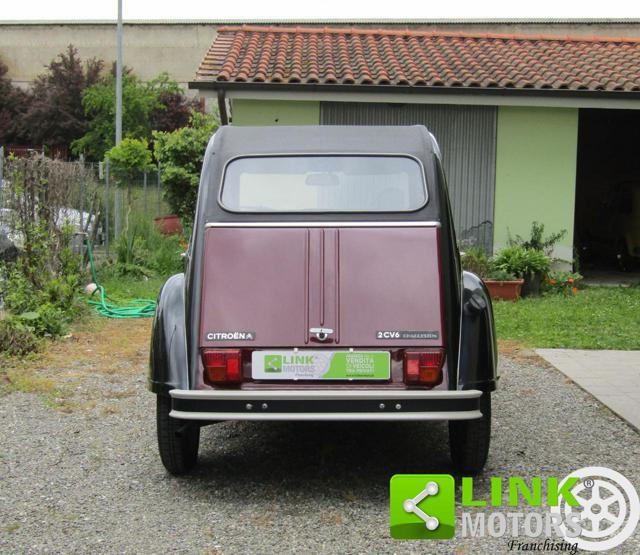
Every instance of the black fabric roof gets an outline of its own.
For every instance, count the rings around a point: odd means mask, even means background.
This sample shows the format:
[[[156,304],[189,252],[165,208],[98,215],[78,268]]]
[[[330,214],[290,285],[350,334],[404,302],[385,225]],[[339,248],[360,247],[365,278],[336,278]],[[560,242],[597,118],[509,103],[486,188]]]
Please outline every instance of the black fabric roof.
[[[437,145],[424,125],[407,126],[266,126],[262,127],[226,126],[219,128],[208,148],[203,169],[203,182],[210,185],[199,190],[199,202],[202,208],[197,225],[202,225],[206,222],[247,221],[261,222],[280,221],[381,221],[440,220],[440,184],[435,161]],[[427,182],[428,200],[427,205],[417,211],[398,213],[329,213],[325,214],[309,213],[286,213],[238,214],[227,211],[220,206],[217,199],[226,163],[237,157],[255,155],[276,155],[281,154],[389,154],[413,156],[422,162]]]
[[[275,126],[265,127],[223,126],[216,133],[215,141],[217,153],[225,162],[232,158],[243,155],[276,154],[326,154],[330,153],[345,154],[349,153],[390,154],[405,154],[414,156],[424,162],[431,159],[434,151],[434,144],[426,127],[421,125],[409,126],[326,126]]]

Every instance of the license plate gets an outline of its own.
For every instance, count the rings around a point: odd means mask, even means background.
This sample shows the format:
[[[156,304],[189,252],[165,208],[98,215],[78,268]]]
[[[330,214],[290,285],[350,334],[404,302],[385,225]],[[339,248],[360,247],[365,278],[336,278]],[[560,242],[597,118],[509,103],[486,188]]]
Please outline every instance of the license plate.
[[[305,350],[303,351],[253,351],[252,356],[252,375],[253,379],[276,380],[388,380],[390,376],[390,353],[383,351],[319,351]]]

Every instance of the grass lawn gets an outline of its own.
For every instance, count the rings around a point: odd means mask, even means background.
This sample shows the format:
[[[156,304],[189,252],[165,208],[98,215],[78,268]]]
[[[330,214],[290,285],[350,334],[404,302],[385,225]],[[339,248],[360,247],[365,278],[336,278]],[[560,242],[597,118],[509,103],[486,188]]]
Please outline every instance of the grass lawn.
[[[640,349],[640,287],[617,288],[611,287],[587,287],[574,296],[550,295],[534,298],[528,298],[513,302],[496,301],[493,306],[499,339],[514,340],[528,347],[552,348],[607,349],[633,350]],[[107,275],[99,276],[100,282],[104,287],[107,295],[118,305],[126,305],[133,299],[155,299],[166,277],[153,277],[148,279]]]
[[[632,350],[640,350],[640,287],[587,287],[574,296],[548,295],[536,298],[522,299],[516,302],[497,301],[493,302],[498,338],[518,341],[529,347],[546,348],[607,349]]]
[[[147,305],[147,303],[134,303],[133,300],[144,301],[156,301],[160,290],[167,278],[154,276],[149,278],[126,276],[119,276],[113,273],[102,272],[98,271],[98,283],[103,286],[106,297],[106,303],[117,309],[140,308]],[[98,314],[94,306],[87,306],[87,312],[74,323],[74,329],[88,329],[92,326],[99,328],[106,318]],[[99,301],[101,297],[97,291],[92,297],[85,296],[86,300]]]
[[[98,277],[100,284],[104,287],[106,295],[114,301],[121,303],[125,303],[132,299],[147,299],[156,300],[159,292],[167,277],[136,278],[125,276],[118,276],[113,274],[107,275],[101,275],[99,272]]]

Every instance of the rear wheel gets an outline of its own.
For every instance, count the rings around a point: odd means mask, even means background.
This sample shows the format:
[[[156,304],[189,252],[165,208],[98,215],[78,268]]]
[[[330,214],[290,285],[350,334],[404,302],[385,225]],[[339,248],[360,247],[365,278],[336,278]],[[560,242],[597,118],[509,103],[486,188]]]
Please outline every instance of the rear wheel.
[[[200,429],[198,424],[173,418],[169,416],[171,409],[171,397],[157,394],[157,431],[159,451],[162,462],[166,469],[173,475],[179,475],[187,472],[195,466],[198,454]]]
[[[450,450],[452,460],[458,471],[465,475],[475,475],[480,473],[483,469],[487,459],[490,443],[491,421],[491,400],[489,392],[484,392],[480,400],[480,410],[483,416],[479,419],[458,421],[449,421],[449,428]]]

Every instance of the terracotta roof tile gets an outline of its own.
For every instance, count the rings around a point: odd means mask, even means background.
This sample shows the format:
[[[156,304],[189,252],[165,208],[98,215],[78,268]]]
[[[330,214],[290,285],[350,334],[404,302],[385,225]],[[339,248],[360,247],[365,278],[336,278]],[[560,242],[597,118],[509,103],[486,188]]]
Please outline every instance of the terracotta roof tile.
[[[425,87],[449,87],[599,91],[640,91],[640,39],[619,39],[592,37],[469,34],[379,29],[246,26],[220,27],[217,36],[197,71],[196,80],[202,82],[253,82],[258,83],[404,86]]]

